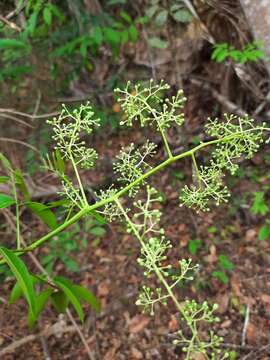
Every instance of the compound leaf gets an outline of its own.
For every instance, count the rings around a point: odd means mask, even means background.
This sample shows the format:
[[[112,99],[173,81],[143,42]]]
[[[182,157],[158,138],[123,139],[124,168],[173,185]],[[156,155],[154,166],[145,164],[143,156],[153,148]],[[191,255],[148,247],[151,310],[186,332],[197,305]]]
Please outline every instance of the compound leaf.
[[[84,313],[77,294],[74,290],[73,288],[73,284],[68,280],[62,277],[58,277],[60,276],[54,278],[54,282],[64,293],[73,306],[76,311],[78,315],[80,320],[83,322],[84,317]]]
[[[10,250],[4,247],[0,247],[0,252],[3,257],[7,263],[17,280],[20,287],[21,287],[23,294],[24,294],[29,305],[30,310],[34,316],[36,313],[36,299],[31,276],[28,271],[28,270],[23,261]]]

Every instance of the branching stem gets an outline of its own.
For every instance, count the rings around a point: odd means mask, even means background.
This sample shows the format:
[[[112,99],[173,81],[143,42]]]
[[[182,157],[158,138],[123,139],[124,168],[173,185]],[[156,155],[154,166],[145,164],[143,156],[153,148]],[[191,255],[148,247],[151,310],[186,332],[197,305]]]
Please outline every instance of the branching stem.
[[[150,261],[152,262],[152,266],[159,281],[163,285],[167,292],[169,297],[171,298],[176,308],[182,316],[189,327],[192,334],[192,340],[188,348],[187,355],[188,353],[187,359],[189,359],[190,352],[192,348],[193,343],[196,339],[200,344],[200,340],[198,337],[198,333],[195,328],[195,327],[190,325],[189,319],[183,310],[183,308],[177,299],[171,287],[160,270],[155,261]],[[129,225],[132,231],[135,236],[139,241],[144,252],[148,254],[149,258],[153,257],[145,243],[144,239],[139,233],[133,222],[132,222],[127,213],[118,199],[114,199],[117,205],[124,217],[126,221]],[[205,355],[207,360],[208,358],[207,353]]]
[[[35,241],[30,245],[26,248],[19,250],[14,250],[17,255],[21,255],[25,252],[31,251],[39,247],[44,243],[56,235],[64,230],[72,224],[76,222],[84,216],[92,211],[97,209],[109,203],[113,202],[121,197],[126,194],[129,190],[157,172],[165,168],[175,162],[179,160],[193,155],[202,149],[206,147],[220,143],[224,143],[236,138],[242,137],[242,133],[236,133],[234,134],[206,142],[203,142],[195,147],[182,153],[177,155],[173,155],[153,168],[152,168],[147,172],[143,174],[137,179],[120,190],[113,195],[105,199],[98,201],[92,205],[86,204],[81,210],[68,220],[55,229],[39,239]],[[270,128],[260,127],[252,129],[252,131],[256,131],[263,130],[270,131]],[[1,259],[0,264],[6,263],[4,259]]]

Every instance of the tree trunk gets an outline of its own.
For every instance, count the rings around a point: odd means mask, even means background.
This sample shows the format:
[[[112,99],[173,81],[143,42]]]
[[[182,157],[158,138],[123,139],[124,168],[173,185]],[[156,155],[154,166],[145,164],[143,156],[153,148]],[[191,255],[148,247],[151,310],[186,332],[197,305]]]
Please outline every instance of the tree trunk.
[[[252,0],[240,0],[242,7],[248,21],[255,40],[262,41],[267,56],[270,57],[270,0],[258,0],[260,1]],[[270,63],[265,63],[269,73],[270,75]]]

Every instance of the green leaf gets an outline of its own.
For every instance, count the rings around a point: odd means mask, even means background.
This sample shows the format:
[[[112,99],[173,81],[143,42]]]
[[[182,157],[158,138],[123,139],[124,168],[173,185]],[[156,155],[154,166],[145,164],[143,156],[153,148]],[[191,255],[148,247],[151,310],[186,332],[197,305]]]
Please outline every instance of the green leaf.
[[[14,199],[11,197],[5,194],[0,194],[0,209],[6,208],[16,203]]]
[[[52,13],[50,7],[46,6],[43,11],[43,18],[45,23],[49,26],[51,25],[52,21]]]
[[[11,292],[9,299],[9,304],[14,304],[23,294],[23,292],[21,286],[20,287],[19,282],[16,282]]]
[[[154,5],[146,9],[145,14],[146,12],[146,16],[149,18],[152,18],[156,12],[159,8],[158,5]]]
[[[28,324],[30,328],[32,328],[37,320],[40,314],[44,308],[48,300],[53,292],[53,289],[49,288],[42,291],[36,298],[37,310],[36,308],[36,313],[34,316],[29,310],[28,315]]]
[[[151,37],[153,38],[149,38],[148,41],[150,45],[150,46],[160,49],[166,49],[168,45],[169,44],[165,41],[157,37]]]
[[[121,31],[121,41],[124,45],[125,44],[129,41],[129,33],[128,29],[123,29],[125,30]]]
[[[65,312],[69,302],[69,300],[66,294],[62,291],[60,291],[52,293],[51,298],[52,303],[58,313],[63,313]]]
[[[251,209],[252,214],[257,215],[257,214],[264,215],[269,211],[269,208],[265,201],[265,193],[263,192],[255,192],[254,195],[253,203]]]
[[[36,297],[34,291],[32,280],[31,276],[22,260],[11,251],[3,247],[0,247],[0,252],[10,268],[18,282],[19,286],[20,286],[27,301],[31,312],[34,316],[36,313]]]
[[[183,23],[187,23],[191,22],[192,18],[192,16],[190,12],[186,9],[182,9],[177,11],[173,13],[172,12],[172,17],[173,17],[175,21]]]
[[[0,183],[3,183],[1,184],[6,183],[9,181],[9,177],[7,176],[0,176]]]
[[[268,239],[270,236],[270,225],[264,224],[266,225],[261,226],[259,230],[258,238],[260,241],[264,241]]]
[[[83,322],[84,317],[84,313],[82,307],[80,303],[77,295],[73,288],[73,284],[68,280],[62,277],[58,277],[60,276],[53,278],[54,283],[64,292],[68,299],[71,303],[76,311],[79,317],[79,319]]]
[[[120,43],[121,39],[120,32],[108,27],[104,28],[104,36],[107,42],[112,46],[114,46]]]
[[[128,24],[132,24],[132,19],[125,11],[121,11],[120,14],[120,15]]]
[[[9,299],[9,304],[14,304],[22,295],[23,297],[23,291],[21,287],[19,282],[17,281],[14,286],[11,292]],[[38,283],[41,282],[42,282],[42,280],[41,278],[34,275],[30,274],[30,276],[32,283],[33,286]]]
[[[102,43],[103,39],[103,35],[102,30],[100,26],[94,26],[94,28],[93,28],[91,36],[94,42],[97,46],[100,46]]]
[[[17,169],[14,171],[15,183],[19,188],[24,196],[24,197],[26,200],[30,200],[30,195],[28,189],[21,171],[18,169]]]
[[[133,25],[132,24],[129,28],[129,33],[131,41],[135,43],[137,41],[138,37],[138,33],[137,28]]]
[[[96,211],[94,210],[92,211],[91,212],[91,213],[99,223],[103,225],[103,224],[107,224],[107,220],[101,215]]]
[[[189,240],[188,245],[188,249],[191,255],[196,255],[198,250],[201,246],[202,243],[201,240],[197,239],[193,239],[195,240]]]
[[[11,164],[7,158],[1,153],[0,154],[0,159],[3,165],[7,172],[8,170],[8,172],[12,171],[12,167]]]
[[[27,208],[28,208],[36,215],[41,219],[43,220],[45,224],[49,226],[51,229],[55,229],[58,226],[56,218],[53,212],[44,204],[36,202],[26,202],[25,204]]]
[[[56,5],[49,3],[48,2],[47,6],[50,10],[53,15],[58,18],[61,22],[64,21],[65,17],[65,16],[59,9]]]
[[[126,4],[126,0],[109,0],[108,3],[108,5],[112,6],[110,5],[122,4],[122,5]]]
[[[221,254],[218,258],[219,264],[222,268],[228,270],[232,270],[234,269],[234,265],[225,254]]]
[[[68,257],[66,257],[62,259],[63,262],[66,266],[69,271],[75,272],[79,272],[80,270],[80,268],[77,262],[74,260]]]
[[[39,11],[37,11],[32,13],[28,20],[27,25],[25,29],[24,34],[27,38],[28,35],[33,35],[36,27]]]
[[[226,284],[229,282],[229,279],[225,273],[221,271],[214,271],[212,274],[212,276],[216,277],[219,280],[223,283]]]
[[[99,226],[95,227],[94,227],[90,229],[90,233],[93,235],[100,237],[100,236],[104,236],[106,234],[106,230],[102,227],[97,227]]]
[[[30,46],[28,44],[20,40],[12,39],[4,38],[6,39],[0,39],[0,50],[3,49],[3,50],[10,49],[26,49]]]
[[[168,11],[167,10],[163,10],[161,11],[156,15],[155,20],[155,24],[158,26],[163,26],[167,20],[168,15]]]
[[[73,289],[77,296],[89,304],[95,311],[100,312],[101,307],[100,303],[93,293],[87,289],[81,286],[77,285],[73,285]]]

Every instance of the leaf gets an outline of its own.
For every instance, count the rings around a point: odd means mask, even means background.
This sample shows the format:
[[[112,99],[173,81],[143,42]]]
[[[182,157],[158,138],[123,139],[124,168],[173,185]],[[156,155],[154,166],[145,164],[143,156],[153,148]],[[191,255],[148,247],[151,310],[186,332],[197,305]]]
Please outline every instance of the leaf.
[[[268,239],[270,236],[270,226],[266,224],[261,227],[260,227],[259,231],[258,238],[260,241],[264,241]]]
[[[0,194],[0,209],[6,208],[16,203],[16,201],[11,197],[5,194]]]
[[[152,18],[156,12],[159,8],[158,5],[154,5],[146,9],[145,13],[148,18]]]
[[[132,24],[132,19],[125,11],[121,11],[120,14],[120,15],[128,24]]]
[[[168,11],[167,10],[163,10],[161,11],[156,15],[155,20],[155,24],[158,26],[163,26],[167,20],[168,15]]]
[[[64,21],[65,17],[65,16],[59,9],[56,5],[49,3],[48,2],[47,6],[50,10],[53,15],[58,18],[61,22]]]
[[[19,188],[24,196],[24,197],[26,200],[30,200],[30,195],[28,189],[21,171],[18,169],[17,168],[14,172],[15,182],[16,186],[17,184]]]
[[[220,280],[222,283],[227,284],[229,281],[229,279],[225,273],[221,271],[215,271],[212,273],[212,277],[213,276]]]
[[[99,226],[95,227],[94,227],[90,229],[90,233],[93,235],[100,237],[100,236],[104,236],[106,234],[106,230],[102,227],[97,227]]]
[[[177,11],[173,13],[172,12],[172,17],[173,17],[175,21],[183,23],[187,23],[191,22],[192,18],[192,16],[190,12],[186,9],[182,9]]]
[[[197,239],[193,239],[195,240],[189,240],[188,245],[188,249],[191,255],[196,255],[198,250],[201,246],[201,240]]]
[[[124,4],[122,5],[126,4],[126,0],[109,0],[108,3],[108,5],[111,5],[109,6],[119,4]]]
[[[7,263],[14,275],[25,296],[29,306],[31,312],[35,315],[36,313],[36,299],[35,295],[31,276],[22,260],[18,257],[10,250],[0,246],[0,252],[3,257]]]
[[[224,269],[228,270],[232,270],[234,269],[234,265],[225,254],[221,254],[218,258],[219,262],[219,265]]]
[[[100,312],[101,307],[100,303],[96,297],[92,292],[85,288],[81,286],[77,285],[73,285],[73,289],[77,295],[79,297],[90,305],[92,308],[98,312]]]
[[[44,204],[36,202],[26,202],[25,204],[27,208],[28,208],[36,215],[41,219],[42,219],[44,223],[50,227],[51,229],[55,229],[58,226],[56,218],[53,212]]]
[[[92,211],[91,212],[91,213],[99,223],[103,225],[103,224],[107,224],[107,220],[101,215],[96,211],[94,210]]]
[[[6,183],[9,181],[9,177],[7,176],[0,176],[0,183],[3,183],[1,184]]]
[[[62,258],[63,263],[64,263],[69,271],[75,272],[79,272],[80,270],[80,268],[77,262],[72,259],[68,257],[64,257],[66,258]]]
[[[149,42],[150,46],[160,49],[166,49],[168,45],[169,44],[165,41],[157,37],[153,37],[148,39],[148,44]]]
[[[12,171],[12,167],[11,164],[7,158],[1,153],[0,154],[0,159],[4,167],[8,172]]]
[[[129,32],[130,37],[131,41],[135,43],[137,41],[138,37],[138,33],[137,28],[133,25],[131,25],[128,30]]]
[[[44,308],[48,300],[53,292],[53,289],[49,288],[42,291],[36,298],[37,309],[36,310],[36,314],[34,315],[30,312],[28,312],[28,324],[31,329],[37,320],[40,314]]]
[[[54,292],[51,296],[51,300],[53,304],[58,313],[63,313],[65,312],[69,302],[69,300],[65,293],[62,291],[57,291],[59,292]]]
[[[126,30],[121,31],[121,41],[124,45],[125,44],[128,42],[129,38],[129,33],[128,29],[124,29]]]
[[[95,44],[99,47],[102,43],[103,39],[103,35],[102,30],[100,26],[94,26],[92,33],[92,38]]]
[[[120,43],[121,39],[119,31],[117,31],[111,28],[107,27],[105,28],[104,29],[104,36],[106,40],[111,46],[115,46],[115,45]]]
[[[45,23],[49,26],[51,25],[52,21],[52,14],[51,9],[47,6],[46,6],[43,11],[43,18]]]
[[[26,43],[20,40],[14,39],[4,38],[6,39],[0,39],[0,50],[3,49],[3,50],[10,49],[25,49],[29,48],[29,45]]]
[[[20,287],[19,282],[16,282],[13,288],[12,289],[9,299],[9,304],[14,304],[23,294],[23,292],[21,286]]]
[[[17,281],[12,289],[9,299],[9,304],[13,304],[23,295],[23,291],[18,281]],[[42,282],[42,280],[41,278],[34,275],[30,274],[30,276],[33,286],[38,283],[41,282]]]
[[[78,299],[78,297],[76,293],[73,288],[73,284],[68,280],[62,277],[58,277],[60,276],[53,278],[54,283],[64,292],[68,299],[71,303],[76,311],[78,315],[80,320],[83,322],[84,317],[84,313],[81,305]]]
[[[37,11],[32,13],[28,20],[27,25],[25,29],[24,34],[26,37],[30,34],[31,35],[33,35],[36,27],[38,14],[39,14],[39,11]]]
[[[265,194],[264,192],[255,192],[254,195],[253,203],[251,209],[252,214],[257,215],[255,214],[265,215],[269,210],[264,198]]]

